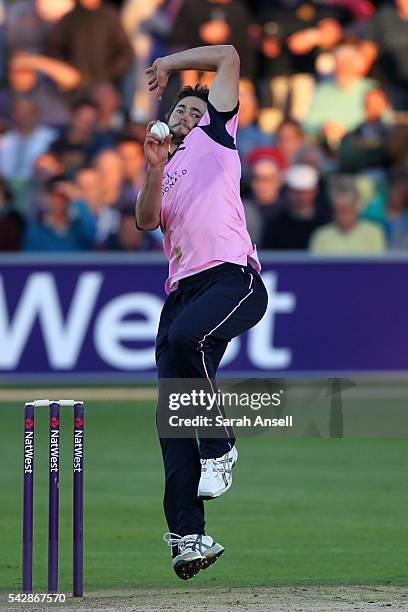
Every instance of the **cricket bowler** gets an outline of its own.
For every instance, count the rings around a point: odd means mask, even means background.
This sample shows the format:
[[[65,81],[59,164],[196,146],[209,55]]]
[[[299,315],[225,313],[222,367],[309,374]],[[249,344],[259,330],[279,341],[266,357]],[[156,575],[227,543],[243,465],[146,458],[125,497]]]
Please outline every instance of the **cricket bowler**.
[[[210,91],[204,86],[182,87],[168,115],[169,135],[163,140],[159,133],[150,132],[155,122],[148,124],[144,145],[147,168],[146,178],[136,203],[136,224],[139,229],[153,230],[161,226],[165,252],[169,262],[169,274],[165,286],[168,296],[161,314],[156,343],[156,359],[160,389],[160,379],[200,379],[214,390],[216,372],[229,341],[257,324],[267,309],[267,293],[259,274],[261,268],[256,251],[248,233],[240,192],[241,167],[235,138],[238,122],[239,57],[233,45],[220,45],[192,49],[157,59],[146,72],[149,89],[160,99],[172,73],[185,70],[212,71],[216,73]],[[233,432],[225,430],[225,437],[210,438],[194,436],[183,438],[160,437],[165,473],[164,509],[169,531],[164,538],[171,548],[173,568],[181,579],[189,579],[215,562],[225,549],[205,532],[204,501],[217,499],[231,487],[233,467],[238,457]]]

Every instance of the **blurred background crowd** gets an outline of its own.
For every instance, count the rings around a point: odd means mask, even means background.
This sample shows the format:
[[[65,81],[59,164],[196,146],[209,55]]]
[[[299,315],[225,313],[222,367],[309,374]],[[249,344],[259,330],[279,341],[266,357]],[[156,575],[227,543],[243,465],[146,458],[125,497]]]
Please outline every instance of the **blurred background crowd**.
[[[212,74],[189,72],[173,76],[161,103],[147,91],[144,70],[159,56],[191,47],[215,44],[234,44],[241,58],[240,109],[237,145],[242,163],[242,193],[250,235],[260,249],[307,250],[323,254],[371,254],[408,249],[408,0],[127,0],[110,3],[99,0],[0,0],[0,251],[114,251],[161,250],[161,232],[139,232],[134,225],[134,204],[145,174],[143,143],[147,121],[161,119],[180,85],[202,82],[211,86]]]

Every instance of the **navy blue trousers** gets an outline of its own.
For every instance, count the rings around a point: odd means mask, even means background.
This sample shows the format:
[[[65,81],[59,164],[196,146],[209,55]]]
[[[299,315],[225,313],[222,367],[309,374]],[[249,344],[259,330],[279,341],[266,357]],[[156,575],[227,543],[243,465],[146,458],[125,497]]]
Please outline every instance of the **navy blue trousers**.
[[[229,263],[225,263],[181,280],[177,289],[170,293],[162,310],[156,343],[156,359],[159,381],[158,418],[160,410],[167,409],[160,395],[160,379],[203,379],[203,384],[214,380],[220,362],[230,340],[256,325],[264,315],[267,305],[267,293],[259,274],[250,266],[241,266]],[[205,533],[204,504],[196,495],[201,472],[200,458],[220,457],[230,450],[235,440],[226,433],[226,438],[202,438],[197,442],[197,437],[181,438],[160,437],[160,442],[164,461],[165,479],[164,509],[169,530],[180,535]]]

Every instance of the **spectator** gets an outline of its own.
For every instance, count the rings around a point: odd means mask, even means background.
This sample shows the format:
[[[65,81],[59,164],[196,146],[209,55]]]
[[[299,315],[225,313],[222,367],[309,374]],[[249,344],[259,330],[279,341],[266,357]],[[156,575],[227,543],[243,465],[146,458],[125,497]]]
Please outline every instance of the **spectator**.
[[[136,228],[135,221],[134,205],[128,205],[121,211],[119,225],[117,233],[109,236],[103,247],[113,251],[132,252],[143,250],[149,250],[161,248],[154,239],[150,232],[145,232]]]
[[[63,62],[39,55],[18,52],[12,57],[8,65],[8,79],[9,87],[0,91],[0,113],[3,121],[9,124],[11,123],[12,106],[13,100],[16,96],[29,96],[36,101],[39,112],[39,120],[42,124],[52,126],[60,126],[68,123],[70,116],[67,94],[79,85],[80,75],[78,71]]]
[[[319,209],[329,211],[329,205],[327,193],[327,174],[333,171],[333,162],[331,167],[330,163],[325,156],[322,148],[316,144],[306,141],[296,152],[293,158],[292,165],[298,165],[299,164],[314,167],[317,171],[319,177],[317,194],[315,203]]]
[[[78,0],[76,6],[59,21],[50,32],[48,42],[48,54],[67,63],[76,67],[82,76],[82,84],[90,85],[104,81],[118,83],[133,62],[133,51],[128,38],[120,22],[117,12],[113,7],[103,4],[101,0]]]
[[[133,74],[128,75],[128,84],[131,88],[130,96],[134,97],[130,102],[131,109],[130,114],[133,121],[146,121],[155,115],[156,99],[150,95],[145,85],[145,71],[150,65],[150,60],[153,55],[155,41],[151,30],[155,16],[159,8],[163,4],[163,0],[146,0],[142,2],[131,0],[125,0],[121,10],[121,21],[125,30],[128,35],[132,45],[135,58]],[[162,25],[167,34],[170,27],[169,22]]]
[[[113,145],[114,139],[114,134],[123,127],[124,121],[124,116],[120,109],[121,101],[118,90],[109,82],[96,84],[93,88],[93,101],[98,110],[98,119],[97,128],[100,133],[107,135]]]
[[[258,110],[258,104],[254,84],[248,79],[240,79],[239,100],[240,106],[238,118],[238,127],[236,136],[237,144],[237,148],[241,159],[242,169],[242,175],[245,181],[248,177],[249,169],[247,163],[247,158],[250,152],[258,147],[266,147],[271,144],[271,137],[264,133],[257,124]]]
[[[334,186],[330,193],[333,210],[333,222],[326,225],[316,230],[311,237],[310,250],[318,254],[375,254],[382,253],[385,249],[384,231],[377,225],[369,221],[359,220],[359,194],[354,184],[346,179],[344,179]]]
[[[67,178],[72,179],[79,168],[80,168],[87,162],[88,158],[84,149],[81,145],[70,144],[69,142],[62,142],[58,140],[51,145],[50,151],[55,157],[59,159],[63,166],[63,172]]]
[[[123,166],[124,180],[123,186],[129,199],[136,196],[143,184],[145,171],[145,159],[143,151],[143,147],[139,140],[130,136],[122,135],[117,146],[117,150],[121,158]]]
[[[317,46],[323,49],[328,49],[338,42],[341,36],[340,23],[350,18],[349,11],[315,2],[277,0],[273,2],[263,1],[257,3],[256,17],[262,28],[260,47],[261,59],[260,68],[262,80],[269,85],[273,106],[279,108],[281,117],[289,114],[299,121],[303,121],[309,109],[314,90],[314,71],[317,52],[313,48]]]
[[[0,136],[0,172],[9,183],[16,199],[17,206],[24,209],[27,205],[26,196],[26,191],[32,178],[35,159],[42,153],[46,151],[56,136],[56,131],[38,123],[38,108],[34,101],[27,98],[21,98],[15,101],[13,108],[13,115],[15,128]]]
[[[293,164],[304,164],[312,166],[317,170],[319,174],[323,173],[326,169],[326,159],[323,152],[322,148],[315,144],[310,142],[306,141],[296,152],[293,158]]]
[[[251,197],[243,200],[247,222],[248,230],[254,243],[260,242],[265,224],[275,218],[283,208],[283,202],[281,192],[283,181],[283,172],[285,168],[285,161],[279,150],[272,148],[261,148],[253,150],[248,159],[249,165],[251,169],[251,178],[250,182],[251,190]]]
[[[55,177],[62,175],[64,171],[64,167],[57,155],[49,151],[42,154],[37,157],[34,164],[34,171],[29,206],[25,212],[27,218],[36,218],[43,212],[44,202],[46,198],[47,184],[48,186],[49,181]]]
[[[38,184],[46,184],[50,179],[62,174],[64,170],[64,166],[56,155],[49,151],[47,151],[36,158],[34,166],[34,172],[36,180]]]
[[[326,12],[325,18],[320,21],[316,27],[307,27],[296,32],[289,37],[288,46],[295,55],[309,53],[317,47],[326,50],[330,50],[342,40],[343,32],[341,25],[352,26],[357,22],[364,22],[373,15],[375,8],[370,0],[323,0],[318,7],[318,10],[334,11],[330,15]],[[313,11],[308,12],[314,18]]]
[[[24,50],[34,53],[45,53],[46,49],[46,38],[56,22],[74,7],[75,0],[18,0],[9,4],[6,23],[7,29],[7,44],[9,49],[12,54],[18,51]]]
[[[389,162],[387,152],[386,141],[391,127],[386,121],[390,108],[390,103],[384,91],[379,88],[368,90],[365,96],[364,101],[365,120],[354,130],[346,134],[342,140],[338,152],[339,169],[343,172],[357,172],[372,168],[386,168]]]
[[[95,159],[95,167],[99,176],[99,182],[101,189],[101,196],[104,204],[113,207],[119,207],[123,198],[124,174],[124,165],[121,156],[114,148],[102,150]]]
[[[408,65],[407,61],[408,53],[408,0],[395,0],[395,3],[388,3],[381,5],[367,25],[364,36],[366,42],[362,45],[364,54],[369,66],[376,60],[376,67],[380,72],[382,80],[385,84],[393,106],[397,110],[408,110]]]
[[[276,249],[303,250],[308,248],[310,237],[315,230],[329,220],[327,213],[319,208],[316,203],[319,175],[314,167],[300,164],[289,168],[286,174],[286,184],[287,188],[284,200],[284,207],[276,217],[266,223],[261,244],[262,248]]]
[[[365,64],[361,53],[355,45],[343,44],[336,49],[335,55],[336,63],[334,83],[318,83],[310,110],[304,123],[305,129],[317,138],[324,138],[330,149],[336,150],[343,136],[364,121],[364,99],[366,92],[374,87],[375,82],[371,79],[362,76]]]
[[[245,4],[242,0],[202,0],[198,2],[194,0],[185,0],[176,18],[173,30],[170,36],[170,43],[183,48],[191,48],[206,45],[231,44],[235,46],[240,56],[241,66],[241,75],[250,79],[254,78],[255,60],[255,53],[249,37],[249,27],[251,19]],[[198,79],[196,73],[192,74],[186,74],[186,80],[182,83],[195,85]]]
[[[295,120],[290,118],[286,118],[279,125],[276,132],[276,145],[283,155],[288,165],[293,164],[296,156],[303,146],[305,141],[303,133],[300,124]]]
[[[24,217],[14,208],[12,201],[12,196],[5,180],[0,176],[0,251],[16,251],[20,249],[24,228]]]
[[[39,221],[29,222],[26,229],[23,245],[23,251],[36,251],[59,252],[88,250],[93,247],[96,230],[96,223],[85,202],[78,199],[78,193],[73,184],[65,181],[65,177],[55,177],[48,182],[44,214]]]
[[[391,184],[386,210],[386,229],[388,237],[389,246],[391,250],[408,250],[408,175],[404,173],[395,177]]]
[[[124,189],[124,168],[122,160],[118,152],[114,149],[107,149],[98,154],[95,160],[95,168],[97,172],[100,189],[100,204],[97,219],[97,235],[96,240],[98,244],[104,244],[111,234],[115,234],[118,231],[120,219],[120,215],[119,211],[126,197],[126,193]]]
[[[84,200],[95,217],[98,217],[101,206],[101,190],[99,180],[99,173],[94,167],[86,166],[78,170],[75,176],[75,184],[79,191],[81,199]]]
[[[65,172],[71,173],[76,171],[80,166],[88,164],[95,155],[105,146],[109,143],[109,138],[97,133],[98,110],[96,106],[91,100],[83,99],[75,102],[72,108],[72,116],[70,124],[63,129],[60,136],[53,146],[54,150],[69,159],[64,160],[64,164],[67,167]],[[71,152],[71,159],[68,157]]]

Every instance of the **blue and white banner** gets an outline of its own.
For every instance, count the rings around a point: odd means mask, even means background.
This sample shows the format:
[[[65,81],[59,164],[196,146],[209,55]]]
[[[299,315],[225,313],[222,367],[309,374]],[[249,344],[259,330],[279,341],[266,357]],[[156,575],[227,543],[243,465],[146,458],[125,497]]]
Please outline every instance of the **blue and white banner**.
[[[124,256],[104,255],[52,257],[22,256],[1,256],[0,263],[0,380],[4,382],[62,379],[113,381],[147,379],[155,375],[154,344],[160,312],[165,299],[163,288],[168,266],[161,255]],[[269,292],[269,308],[262,322],[244,336],[231,342],[223,361],[221,371],[233,375],[306,376],[408,372],[408,258],[348,259],[322,259],[303,255],[264,255],[262,276]]]

